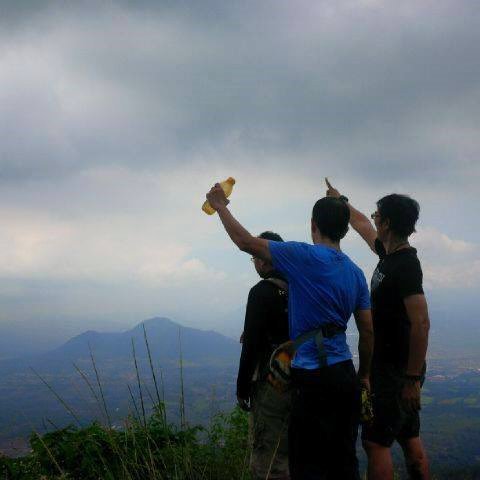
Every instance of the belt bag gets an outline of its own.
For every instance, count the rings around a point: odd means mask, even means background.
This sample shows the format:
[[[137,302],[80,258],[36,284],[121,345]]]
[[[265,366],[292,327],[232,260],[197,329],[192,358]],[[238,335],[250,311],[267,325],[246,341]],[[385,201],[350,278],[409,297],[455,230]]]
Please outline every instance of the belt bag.
[[[341,333],[344,333],[346,329],[332,324],[328,324],[319,328],[303,334],[293,340],[284,343],[274,350],[270,358],[269,365],[269,371],[267,377],[268,380],[276,390],[283,392],[289,389],[291,385],[291,363],[297,350],[302,344],[311,339],[315,339],[316,347],[317,345],[320,368],[327,367],[327,357],[324,342],[324,338],[331,338]]]

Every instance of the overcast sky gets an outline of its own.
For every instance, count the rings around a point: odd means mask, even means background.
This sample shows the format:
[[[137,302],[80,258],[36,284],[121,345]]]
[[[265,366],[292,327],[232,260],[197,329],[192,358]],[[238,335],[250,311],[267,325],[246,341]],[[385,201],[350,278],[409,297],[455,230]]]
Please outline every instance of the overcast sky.
[[[205,193],[214,182],[233,175],[238,181],[231,199],[232,211],[253,234],[272,228],[287,239],[309,241],[309,218],[313,202],[325,193],[325,175],[357,206],[368,214],[375,210],[375,201],[388,192],[408,193],[419,201],[423,212],[413,241],[423,264],[428,295],[445,309],[453,300],[473,308],[480,286],[480,233],[478,217],[480,154],[480,15],[477,2],[457,0],[236,1],[111,1],[54,2],[1,0],[0,11],[0,331],[20,331],[36,337],[41,329],[52,341],[89,329],[108,330],[124,329],[150,316],[163,315],[190,325],[230,332],[241,330],[241,313],[250,286],[257,280],[250,261],[229,243],[216,217],[206,217],[200,209]],[[342,248],[370,275],[376,260],[356,236],[349,232]]]

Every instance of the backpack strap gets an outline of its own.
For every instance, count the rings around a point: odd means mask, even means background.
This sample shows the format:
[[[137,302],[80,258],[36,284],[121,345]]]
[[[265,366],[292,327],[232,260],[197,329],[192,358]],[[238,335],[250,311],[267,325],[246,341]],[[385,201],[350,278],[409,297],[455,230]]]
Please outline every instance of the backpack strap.
[[[327,366],[327,357],[326,350],[324,344],[324,338],[331,338],[336,335],[345,332],[347,328],[342,328],[337,326],[333,324],[329,324],[319,328],[305,333],[297,337],[293,342],[293,348],[295,352],[302,344],[311,339],[314,338],[318,350],[318,354],[319,358],[320,368]]]

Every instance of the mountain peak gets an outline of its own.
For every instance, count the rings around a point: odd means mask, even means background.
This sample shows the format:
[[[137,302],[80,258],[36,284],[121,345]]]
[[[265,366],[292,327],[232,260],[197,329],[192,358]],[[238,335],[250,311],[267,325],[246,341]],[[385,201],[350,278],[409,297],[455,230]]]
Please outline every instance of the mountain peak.
[[[154,317],[143,321],[139,323],[134,327],[126,332],[124,333],[131,333],[139,331],[143,331],[143,324],[147,332],[152,331],[159,331],[157,330],[165,331],[169,331],[176,330],[182,326],[169,319],[164,317]]]

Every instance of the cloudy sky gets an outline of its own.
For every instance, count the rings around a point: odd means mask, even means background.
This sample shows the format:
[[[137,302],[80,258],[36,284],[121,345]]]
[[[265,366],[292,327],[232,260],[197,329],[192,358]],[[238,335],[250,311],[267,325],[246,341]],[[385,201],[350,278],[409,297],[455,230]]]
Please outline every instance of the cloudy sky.
[[[230,1],[219,0],[50,2],[1,0],[0,7],[0,332],[4,342],[15,337],[47,345],[90,328],[101,330],[122,330],[150,316],[163,315],[193,326],[214,327],[228,333],[240,330],[243,303],[256,278],[246,255],[236,251],[227,240],[216,217],[207,217],[200,210],[206,190],[216,181],[233,175],[237,180],[230,207],[252,234],[271,228],[289,239],[309,241],[308,220],[313,202],[325,192],[325,175],[362,210],[371,214],[379,197],[390,192],[410,193],[423,209],[414,242],[423,263],[427,291],[433,307],[458,315],[457,305],[473,308],[480,285],[480,233],[478,218],[480,155],[480,16],[477,1],[446,0]],[[353,233],[349,233],[342,248],[370,275],[376,260]]]

